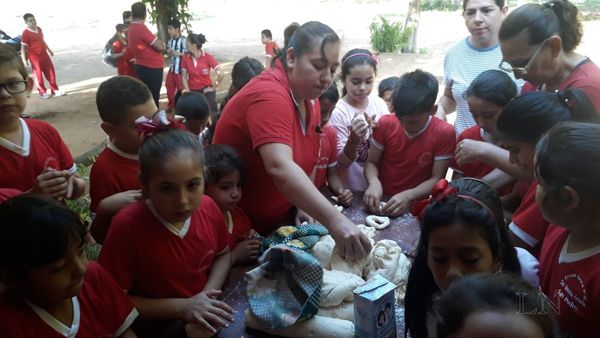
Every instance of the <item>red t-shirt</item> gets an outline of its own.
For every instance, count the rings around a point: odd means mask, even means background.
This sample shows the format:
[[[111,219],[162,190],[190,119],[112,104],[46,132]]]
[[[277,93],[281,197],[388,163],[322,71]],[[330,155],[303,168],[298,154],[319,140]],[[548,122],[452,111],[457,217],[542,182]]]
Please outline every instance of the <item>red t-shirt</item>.
[[[70,152],[64,143],[56,129],[48,123],[40,120],[30,119],[20,119],[21,125],[23,132],[23,146],[16,145],[0,137],[0,182],[0,187],[17,189],[23,191],[31,189],[37,176],[44,172],[46,168],[51,168],[57,170],[67,170],[73,173],[77,170]]]
[[[279,48],[276,42],[275,41],[271,41],[265,44],[265,54],[270,56],[273,58],[275,58],[279,49]]]
[[[337,165],[337,136],[336,129],[329,125],[325,125],[322,129],[319,139],[318,157],[315,167],[315,187],[320,188],[327,184],[327,169]]]
[[[583,338],[598,338],[598,320],[600,316],[600,246],[576,253],[567,252],[568,243],[570,234],[569,230],[551,225],[549,229],[541,249],[540,262],[540,285],[542,290],[558,309],[557,317],[561,327],[566,333]]]
[[[77,296],[73,298],[73,305],[74,319],[70,329],[40,308],[31,305],[16,293],[9,291],[0,294],[0,336],[15,338],[45,337],[45,338],[74,336],[75,337],[117,337],[127,330],[138,315],[129,298],[124,294],[123,290],[105,270],[95,262],[89,261],[82,288]]]
[[[132,49],[129,48],[123,43],[119,40],[116,40],[112,45],[112,49],[114,53],[121,53],[125,51],[123,55],[117,59],[117,69],[118,75],[126,75],[138,78],[134,68],[134,64],[130,61],[133,57]]]
[[[542,243],[548,230],[549,222],[545,220],[536,202],[535,198],[537,185],[537,181],[535,179],[530,185],[519,206],[515,212],[511,223],[509,226],[510,230],[519,238],[531,246],[534,247]]]
[[[595,107],[597,112],[600,114],[600,68],[595,63],[588,59],[586,59],[580,63],[574,71],[559,85],[558,90],[564,90],[570,88],[578,88],[584,91]],[[522,88],[522,94],[532,91],[539,90],[539,88],[527,81]]]
[[[245,164],[246,176],[252,178],[245,182],[243,195],[239,205],[251,219],[253,227],[260,233],[268,234],[284,221],[292,205],[279,191],[266,171],[258,150],[260,146],[270,143],[280,143],[289,146],[293,152],[293,161],[309,176],[316,164],[319,136],[315,129],[320,122],[320,111],[318,100],[305,100],[307,109],[306,121],[301,121],[299,111],[294,102],[286,72],[279,61],[274,66],[257,76],[233,97],[227,104],[218,122],[213,140],[214,144],[228,144],[237,150]]]
[[[440,119],[431,117],[423,131],[414,137],[409,137],[404,130],[399,119],[395,115],[391,114],[380,117],[378,128],[374,129],[373,136],[373,146],[383,151],[378,167],[379,171],[379,179],[383,188],[384,195],[392,196],[401,192],[415,187],[431,177],[434,161],[439,160],[448,160],[453,157],[456,140],[455,132],[453,126]]]
[[[218,65],[218,63],[212,55],[208,53],[205,53],[197,58],[189,54],[182,55],[181,64],[181,69],[187,71],[188,77],[188,85],[191,90],[200,90],[213,84],[210,75],[210,70],[215,69]]]
[[[47,47],[43,36],[43,32],[41,28],[37,26],[37,33],[27,28],[23,32],[21,38],[21,43],[28,46],[29,53],[39,57],[40,56],[48,55],[46,51]]]
[[[105,198],[124,191],[141,189],[141,185],[139,179],[139,163],[135,155],[126,154],[110,145],[102,151],[93,165],[90,174],[90,181],[89,185],[91,201],[90,210],[96,212],[98,204]]]
[[[252,229],[252,225],[250,220],[243,210],[239,207],[235,207],[230,213],[231,217],[231,224],[228,225],[228,245],[232,250],[236,247],[239,242],[246,240],[248,232]]]
[[[99,262],[129,294],[151,298],[188,298],[202,291],[205,285],[215,257],[227,248],[228,236],[222,213],[216,203],[209,196],[203,196],[200,206],[180,230],[169,228],[157,218],[149,205],[149,200],[135,203],[124,208],[114,216],[99,258]]]
[[[11,198],[18,195],[22,194],[22,191],[14,189],[6,188],[0,188],[0,203],[2,203]]]
[[[133,21],[128,25],[128,46],[132,49],[133,55],[136,64],[152,68],[163,68],[164,63],[162,54],[151,45],[151,44],[159,38],[154,36],[145,25],[145,24]]]

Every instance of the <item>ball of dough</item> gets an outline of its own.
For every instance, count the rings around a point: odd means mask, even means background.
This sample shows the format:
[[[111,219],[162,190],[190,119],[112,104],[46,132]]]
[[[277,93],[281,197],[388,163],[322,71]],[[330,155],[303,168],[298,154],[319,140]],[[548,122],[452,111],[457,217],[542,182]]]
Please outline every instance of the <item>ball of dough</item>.
[[[320,307],[318,311],[318,315],[320,316],[339,319],[348,320],[354,322],[354,302],[344,302],[338,306],[330,307]]]
[[[321,237],[319,241],[313,246],[311,250],[313,255],[320,263],[322,267],[326,269],[330,269],[331,267],[330,263],[333,252],[335,246],[335,242],[330,235],[326,235]]]
[[[363,276],[363,270],[366,266],[368,262],[368,257],[365,257],[355,262],[351,262],[343,258],[336,252],[333,252],[331,260],[331,269],[350,273],[359,276]]]
[[[389,217],[373,215],[370,215],[366,217],[366,224],[378,230],[381,230],[386,228],[390,225],[390,221]]]
[[[320,306],[325,307],[330,307],[339,305],[345,301],[353,301],[353,293],[355,289],[365,283],[363,279],[355,274],[353,274],[346,272],[334,270],[323,270],[323,282],[320,297]]]
[[[403,254],[401,249],[395,241],[389,240],[381,240],[374,246],[369,257],[369,261],[365,269],[365,275],[368,280],[378,273],[398,286],[396,294],[398,300],[402,300],[404,297],[404,293],[411,263],[409,259]]]

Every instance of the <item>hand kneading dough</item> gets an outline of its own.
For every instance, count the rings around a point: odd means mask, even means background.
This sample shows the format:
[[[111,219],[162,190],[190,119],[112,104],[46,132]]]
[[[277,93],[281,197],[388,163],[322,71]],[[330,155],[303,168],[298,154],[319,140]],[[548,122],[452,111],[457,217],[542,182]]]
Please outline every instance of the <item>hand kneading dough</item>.
[[[376,234],[376,230],[372,227],[367,226],[363,224],[358,224],[357,226],[360,231],[370,240],[371,244],[372,245],[376,244],[375,243],[374,239]]]
[[[333,252],[335,246],[335,242],[330,235],[326,235],[321,237],[319,241],[312,247],[312,253],[315,258],[320,262],[321,266],[325,269],[331,269],[330,263]]]
[[[370,215],[366,217],[366,224],[378,230],[381,230],[387,228],[390,224],[391,223],[389,217],[384,216]]]
[[[330,307],[320,307],[318,311],[318,315],[320,316],[339,319],[348,320],[354,322],[354,306],[353,302],[344,302],[338,306]]]
[[[323,270],[323,280],[320,297],[320,307],[330,307],[339,305],[346,301],[353,301],[353,291],[358,287],[364,284],[365,282],[362,278],[354,274],[341,271],[331,270],[333,271]]]
[[[365,269],[365,274],[367,279],[372,278],[375,274],[379,274],[392,282],[398,286],[396,293],[397,299],[402,300],[404,297],[405,286],[410,268],[410,261],[401,251],[401,249],[395,241],[389,240],[381,240],[372,249],[368,264]]]
[[[264,329],[259,326],[254,316],[250,310],[246,310],[246,325],[253,329],[285,337],[327,338],[349,338],[354,337],[354,325],[351,321],[325,317],[317,315],[308,320],[295,323],[295,324],[285,328],[271,329]]]
[[[357,261],[353,262],[347,260],[341,257],[337,251],[332,254],[331,263],[331,269],[350,273],[359,276],[363,276],[363,270],[366,266],[368,262],[368,257],[365,257]]]

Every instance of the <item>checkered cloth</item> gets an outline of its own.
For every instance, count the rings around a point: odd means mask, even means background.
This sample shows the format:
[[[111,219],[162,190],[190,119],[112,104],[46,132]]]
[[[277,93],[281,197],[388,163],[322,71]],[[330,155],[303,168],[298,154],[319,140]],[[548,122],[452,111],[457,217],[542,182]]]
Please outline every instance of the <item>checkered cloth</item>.
[[[287,327],[299,321],[309,319],[317,313],[319,306],[321,287],[323,279],[323,271],[319,262],[309,253],[284,245],[276,245],[265,252],[260,258],[258,267],[246,273],[247,292],[250,309],[257,319],[260,326],[265,329],[271,329]]]
[[[290,247],[304,251],[311,249],[319,240],[321,237],[329,234],[328,230],[323,225],[317,224],[303,224],[299,226],[283,226],[279,228],[272,234],[265,238],[261,238],[262,246],[260,254],[272,247],[280,244],[284,244]]]

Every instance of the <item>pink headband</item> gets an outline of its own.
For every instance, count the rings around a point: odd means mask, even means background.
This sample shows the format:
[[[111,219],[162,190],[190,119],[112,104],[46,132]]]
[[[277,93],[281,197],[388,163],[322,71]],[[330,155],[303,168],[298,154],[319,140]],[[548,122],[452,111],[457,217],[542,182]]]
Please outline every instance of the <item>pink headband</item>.
[[[360,52],[358,53],[352,54],[347,57],[343,60],[342,64],[344,64],[350,59],[357,56],[366,56],[371,58],[375,63],[376,64],[378,63],[378,59],[376,55],[372,53],[371,54],[367,53]]]

